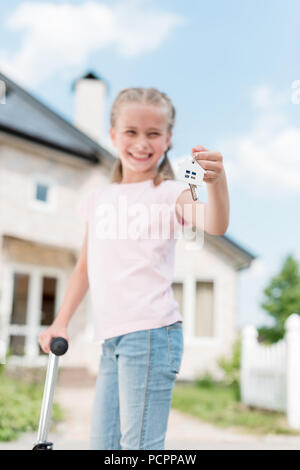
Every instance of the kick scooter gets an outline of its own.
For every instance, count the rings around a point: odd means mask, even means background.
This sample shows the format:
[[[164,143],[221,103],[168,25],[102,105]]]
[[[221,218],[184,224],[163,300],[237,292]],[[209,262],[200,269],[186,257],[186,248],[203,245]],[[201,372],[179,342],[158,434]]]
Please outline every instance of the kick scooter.
[[[47,441],[48,433],[50,424],[52,409],[54,392],[58,369],[59,356],[65,354],[68,348],[68,343],[65,338],[59,337],[51,339],[50,346],[50,350],[43,396],[38,432],[37,440],[32,450],[53,450],[53,443]]]

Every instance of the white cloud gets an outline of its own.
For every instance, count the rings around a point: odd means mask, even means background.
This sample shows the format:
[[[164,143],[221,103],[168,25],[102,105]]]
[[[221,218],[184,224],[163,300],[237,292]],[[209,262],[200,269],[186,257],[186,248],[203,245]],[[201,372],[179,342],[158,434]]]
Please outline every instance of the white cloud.
[[[300,129],[290,125],[286,116],[282,110],[283,104],[289,104],[289,90],[285,93],[276,93],[272,90],[265,87],[257,87],[252,94],[253,103],[258,109],[258,114],[252,130],[249,134],[230,138],[218,143],[217,148],[224,156],[224,167],[230,184],[247,190],[251,193],[273,196],[281,191],[288,195],[300,192],[300,160],[299,156],[300,142]]]
[[[23,84],[32,87],[51,76],[54,76],[57,71],[84,66],[89,55],[108,46],[115,46],[120,54],[129,58],[152,51],[159,47],[174,28],[185,23],[185,18],[171,12],[163,11],[145,0],[122,0],[112,5],[106,5],[93,1],[88,1],[79,5],[74,5],[70,3],[56,4],[49,2],[22,2],[6,20],[6,26],[9,30],[17,32],[23,31],[23,36],[19,49],[13,55],[8,53],[2,48],[0,52],[0,64],[2,71]]]
[[[285,105],[287,98],[287,92],[276,92],[266,85],[259,85],[253,89],[251,95],[252,103],[255,107],[260,108],[264,108],[272,106],[276,106]],[[290,93],[290,89],[288,92]]]
[[[242,188],[250,193],[273,197],[281,191],[282,194],[300,193],[300,160],[299,156],[300,142],[300,128],[291,126],[283,110],[283,106],[289,104],[289,89],[284,92],[278,92],[265,86],[257,86],[250,95],[251,101],[257,110],[257,114],[252,128],[248,134],[230,137],[217,143],[216,150],[220,151],[224,158],[223,162],[229,186]],[[184,155],[172,160],[172,165],[175,173],[183,159],[191,155]]]

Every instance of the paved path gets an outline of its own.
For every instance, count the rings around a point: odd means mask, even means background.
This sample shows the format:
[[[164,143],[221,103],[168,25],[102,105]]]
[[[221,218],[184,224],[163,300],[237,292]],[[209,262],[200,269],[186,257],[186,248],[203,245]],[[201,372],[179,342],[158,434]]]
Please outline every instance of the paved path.
[[[187,450],[197,449],[202,450],[300,450],[300,436],[285,436],[273,435],[257,436],[241,434],[232,429],[222,429],[202,422],[194,418],[172,409],[170,414],[165,449],[170,450],[180,449]],[[69,417],[63,422],[56,425],[56,429],[49,433],[49,440],[53,442],[55,450],[88,450],[89,430],[94,387],[68,387],[56,386],[55,399],[65,408]],[[36,439],[36,433],[25,433],[18,440],[6,443],[0,443],[0,450],[31,449]]]

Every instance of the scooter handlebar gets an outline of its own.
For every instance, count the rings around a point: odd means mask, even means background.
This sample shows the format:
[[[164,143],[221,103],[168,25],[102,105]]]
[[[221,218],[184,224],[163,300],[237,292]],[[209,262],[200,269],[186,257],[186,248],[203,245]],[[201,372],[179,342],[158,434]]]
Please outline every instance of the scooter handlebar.
[[[57,356],[60,356],[65,354],[68,349],[68,343],[66,339],[62,337],[55,337],[57,338],[52,338],[50,344],[50,348],[51,352]]]

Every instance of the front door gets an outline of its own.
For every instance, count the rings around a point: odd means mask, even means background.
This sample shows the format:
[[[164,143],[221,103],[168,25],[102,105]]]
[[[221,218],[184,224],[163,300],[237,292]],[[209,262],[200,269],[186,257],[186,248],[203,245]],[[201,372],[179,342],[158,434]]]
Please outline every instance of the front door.
[[[55,269],[29,265],[14,264],[9,266],[6,273],[7,281],[6,285],[9,291],[7,294],[7,304],[8,308],[5,332],[6,340],[6,348],[8,349],[10,358],[8,362],[35,365],[44,364],[47,355],[43,353],[39,345],[38,340],[39,334],[52,323],[59,307],[61,300],[62,284],[65,276],[64,271]]]

